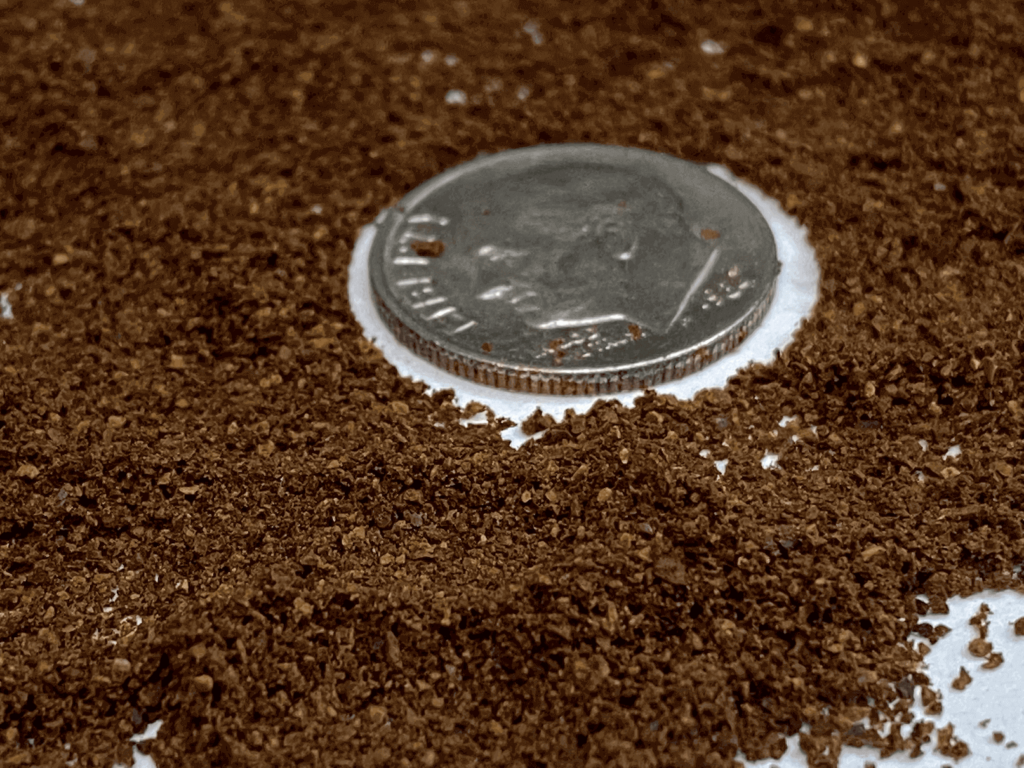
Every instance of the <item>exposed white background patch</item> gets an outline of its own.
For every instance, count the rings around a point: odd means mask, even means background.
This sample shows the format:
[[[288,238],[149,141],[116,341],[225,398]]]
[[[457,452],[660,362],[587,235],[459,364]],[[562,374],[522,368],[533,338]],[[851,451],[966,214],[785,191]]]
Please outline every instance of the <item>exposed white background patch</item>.
[[[883,768],[937,768],[954,765],[958,768],[1011,768],[1024,753],[1024,639],[1014,635],[1013,622],[1024,615],[1024,596],[1008,590],[1002,592],[986,591],[967,598],[948,599],[949,615],[930,614],[922,619],[934,625],[943,624],[953,630],[931,647],[922,669],[941,696],[943,713],[935,718],[925,715],[920,687],[916,687],[913,711],[916,720],[932,720],[939,729],[952,722],[955,737],[967,743],[972,753],[958,762],[935,752],[935,732],[921,757],[912,760],[904,751],[883,760],[876,749],[844,747],[840,753],[839,768],[863,768],[869,762]],[[988,639],[996,652],[1004,654],[1004,664],[993,670],[982,669],[983,660],[968,653],[968,643],[979,635],[969,622],[984,602],[990,607]],[[783,758],[743,762],[751,768],[808,768],[808,762],[795,736],[788,739],[789,748]],[[973,680],[963,691],[954,690],[951,686],[962,666]],[[913,728],[912,724],[902,726],[902,735],[907,738]],[[997,744],[994,735],[998,732],[1005,737]],[[925,639],[911,635],[916,645]]]
[[[130,742],[134,745],[138,743],[156,738],[163,723],[161,719],[147,725],[144,731],[131,737]],[[135,768],[157,768],[156,764],[153,758],[140,752],[137,747],[133,746],[133,761]],[[123,763],[114,763],[113,768],[127,768]]]
[[[523,25],[523,29],[531,38],[532,42],[536,45],[541,45],[544,41],[544,37],[535,21],[528,21]]]
[[[482,411],[460,420],[459,424],[464,427],[471,426],[481,426],[489,424],[489,417],[487,411]]]
[[[467,103],[467,96],[465,92],[459,89],[451,89],[446,93],[445,98],[446,103],[452,105],[463,105]]]

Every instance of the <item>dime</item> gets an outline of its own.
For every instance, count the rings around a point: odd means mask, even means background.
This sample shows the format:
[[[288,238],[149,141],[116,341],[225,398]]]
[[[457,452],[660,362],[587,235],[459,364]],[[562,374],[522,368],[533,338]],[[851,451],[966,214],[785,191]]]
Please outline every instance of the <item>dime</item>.
[[[482,384],[541,394],[602,394],[649,387],[693,373],[738,346],[763,317],[773,297],[780,268],[773,236],[765,219],[744,195],[697,164],[647,150],[582,144],[540,146],[486,155],[448,170],[420,186],[379,216],[370,256],[370,281],[381,318],[404,345],[439,367]]]

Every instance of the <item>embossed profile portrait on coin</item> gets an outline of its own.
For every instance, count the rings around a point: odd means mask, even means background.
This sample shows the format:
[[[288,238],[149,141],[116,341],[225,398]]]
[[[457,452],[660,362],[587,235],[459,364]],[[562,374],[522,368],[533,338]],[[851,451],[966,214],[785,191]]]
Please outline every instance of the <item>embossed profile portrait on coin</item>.
[[[382,212],[374,224],[382,228],[370,251],[371,282],[380,316],[399,340],[421,357],[457,375],[497,387],[540,393],[616,392],[687,375],[734,349],[762,319],[773,294],[779,267],[771,229],[752,203],[735,188],[697,164],[635,148],[573,144],[520,148],[477,158],[434,177],[406,194],[395,208]]]
[[[530,327],[541,330],[568,329],[595,326],[614,321],[633,323],[650,332],[665,333],[678,322],[716,257],[715,240],[704,239],[686,215],[685,202],[670,188],[659,181],[615,168],[576,166],[505,178],[496,189],[479,188],[466,197],[448,241],[477,301],[509,307]]]

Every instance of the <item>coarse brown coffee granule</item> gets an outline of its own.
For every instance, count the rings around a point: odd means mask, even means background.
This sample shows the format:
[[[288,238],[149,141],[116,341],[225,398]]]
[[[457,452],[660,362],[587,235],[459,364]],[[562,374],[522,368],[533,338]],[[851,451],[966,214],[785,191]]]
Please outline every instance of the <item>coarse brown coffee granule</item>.
[[[951,684],[954,690],[963,691],[972,681],[973,679],[963,666],[961,667],[958,675]]]
[[[1005,659],[1002,653],[998,652],[990,652],[986,657],[985,661],[982,665],[982,669],[995,669],[1002,665]]]
[[[970,752],[966,744],[957,738],[953,733],[954,727],[951,723],[937,730],[938,744],[938,752],[948,757],[951,757],[957,760],[967,756]]]
[[[969,621],[970,625],[977,628],[979,635],[979,639],[983,641],[987,639],[990,622],[988,617],[991,615],[991,610],[987,603],[982,603],[978,611]]]
[[[321,4],[312,0],[53,4],[0,0],[0,295],[0,759],[13,764],[104,766],[131,760],[128,738],[159,718],[159,737],[143,746],[161,765],[730,766],[738,754],[776,758],[796,732],[813,765],[835,765],[843,743],[966,754],[951,729],[905,728],[916,688],[938,707],[910,635],[952,596],[1021,585],[1022,535],[1024,211],[1020,9],[1013,3],[728,1],[709,5],[545,2]],[[824,272],[819,304],[789,350],[687,403],[648,392],[632,409],[608,401],[556,424],[518,452],[499,439],[500,423],[464,426],[452,396],[401,378],[356,326],[346,300],[347,266],[358,229],[420,182],[481,152],[566,140],[624,144],[724,164],[777,199],[806,225]]]
[[[922,688],[922,701],[925,713],[931,716],[937,716],[942,714],[942,706],[941,699],[938,693],[929,687]]]
[[[974,638],[968,645],[968,650],[971,655],[976,657],[983,658],[989,655],[992,651],[993,647],[991,643],[981,638]]]

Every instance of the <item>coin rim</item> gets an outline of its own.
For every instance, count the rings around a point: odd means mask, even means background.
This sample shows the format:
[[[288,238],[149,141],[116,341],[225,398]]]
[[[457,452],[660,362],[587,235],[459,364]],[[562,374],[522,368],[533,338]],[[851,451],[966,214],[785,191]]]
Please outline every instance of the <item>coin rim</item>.
[[[399,341],[419,357],[441,369],[476,383],[512,391],[551,395],[600,395],[645,389],[695,373],[737,348],[762,321],[774,298],[781,267],[774,233],[762,214],[748,198],[702,165],[665,154],[637,148],[584,143],[527,146],[480,156],[444,171],[411,190],[395,205],[384,210],[377,218],[378,231],[369,252],[370,282],[377,314]],[[635,158],[637,162],[682,163],[704,171],[714,183],[723,185],[765,225],[775,262],[770,284],[759,299],[739,318],[698,344],[655,357],[647,357],[635,363],[567,369],[549,366],[528,366],[470,354],[449,348],[420,334],[415,328],[416,318],[408,318],[398,298],[389,288],[384,270],[387,247],[395,230],[405,220],[405,213],[439,188],[448,185],[468,173],[480,173],[490,165],[505,164],[523,157],[539,165],[556,154],[577,154],[582,150],[588,154],[617,155],[617,164]],[[388,304],[385,295],[392,296],[394,307]]]

